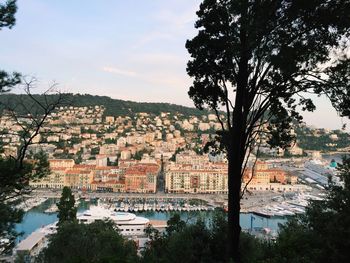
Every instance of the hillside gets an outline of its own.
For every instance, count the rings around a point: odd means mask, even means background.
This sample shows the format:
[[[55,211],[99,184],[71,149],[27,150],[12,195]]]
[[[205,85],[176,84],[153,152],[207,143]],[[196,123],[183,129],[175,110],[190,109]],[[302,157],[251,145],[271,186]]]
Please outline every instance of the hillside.
[[[134,113],[145,112],[159,115],[162,112],[169,112],[172,114],[179,113],[186,116],[191,115],[198,116],[209,113],[205,111],[199,111],[198,109],[169,103],[152,103],[128,101],[115,99],[105,96],[97,96],[86,94],[65,94],[65,100],[68,102],[67,105],[80,107],[87,106],[104,105],[106,108],[105,115],[119,116],[122,115],[133,115]],[[25,108],[21,104],[25,105],[30,108],[29,105],[33,105],[33,101],[26,95],[8,94],[0,94],[0,110],[4,110],[4,105],[9,105],[16,110],[19,114],[25,113]],[[44,97],[41,95],[34,95],[36,99],[43,101]],[[54,100],[56,95],[50,95],[46,98],[49,100]],[[39,109],[34,107],[32,110],[34,112]]]

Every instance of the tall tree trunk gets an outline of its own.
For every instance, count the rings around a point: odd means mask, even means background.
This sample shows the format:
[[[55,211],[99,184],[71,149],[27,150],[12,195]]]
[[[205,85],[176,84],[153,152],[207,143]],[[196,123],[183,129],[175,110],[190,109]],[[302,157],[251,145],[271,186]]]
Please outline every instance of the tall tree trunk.
[[[228,245],[229,259],[233,259],[235,263],[240,263],[241,259],[239,249],[241,228],[240,225],[240,203],[242,171],[245,154],[246,131],[247,115],[244,110],[244,106],[246,102],[246,94],[245,90],[247,77],[245,64],[243,62],[240,73],[242,76],[238,86],[235,101],[235,107],[233,112],[232,125],[229,134],[227,149],[228,155],[228,188],[229,192],[228,203],[228,215],[229,237]]]
[[[234,260],[235,263],[239,263],[240,262],[239,244],[241,228],[240,225],[240,194],[241,178],[240,180],[241,168],[240,170],[241,165],[239,162],[239,158],[229,158],[228,169],[228,186],[229,190],[228,207],[228,225],[229,229],[228,238],[228,252],[229,258]],[[229,156],[235,156],[232,152]]]
[[[240,148],[240,142],[238,137],[232,139],[232,145],[228,153],[228,187],[229,191],[228,198],[228,226],[229,230],[228,235],[228,257],[230,260],[233,259],[235,263],[240,263],[241,259],[239,249],[239,245],[241,229],[240,224],[240,202],[241,180],[242,159],[241,159],[237,150]]]

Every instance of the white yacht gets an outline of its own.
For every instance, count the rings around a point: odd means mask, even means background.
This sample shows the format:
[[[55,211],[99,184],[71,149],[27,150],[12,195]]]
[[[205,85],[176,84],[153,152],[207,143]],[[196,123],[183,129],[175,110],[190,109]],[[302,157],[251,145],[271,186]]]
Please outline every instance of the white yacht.
[[[140,236],[144,235],[144,229],[149,225],[150,221],[149,219],[143,217],[139,217],[134,214],[126,212],[116,212],[112,210],[104,208],[103,206],[91,206],[90,209],[82,213],[77,216],[78,221],[84,223],[91,223],[97,220],[109,219],[115,222],[120,231],[122,235],[127,236]]]
[[[144,247],[145,244],[148,239],[145,236],[144,229],[150,224],[150,220],[143,217],[139,217],[134,214],[125,212],[116,212],[112,210],[106,208],[102,206],[90,206],[90,209],[86,211],[77,215],[78,222],[89,224],[97,220],[103,220],[107,219],[112,220],[116,224],[122,235],[130,239],[137,241],[138,247],[140,248]],[[17,245],[15,250],[16,254],[21,253],[28,253],[32,256],[36,256],[41,250],[41,249],[47,245],[49,233],[50,234],[56,233],[57,229],[56,222],[38,229],[32,233],[25,239],[23,240]],[[164,224],[160,226],[164,228]],[[1,239],[0,242],[4,242]]]

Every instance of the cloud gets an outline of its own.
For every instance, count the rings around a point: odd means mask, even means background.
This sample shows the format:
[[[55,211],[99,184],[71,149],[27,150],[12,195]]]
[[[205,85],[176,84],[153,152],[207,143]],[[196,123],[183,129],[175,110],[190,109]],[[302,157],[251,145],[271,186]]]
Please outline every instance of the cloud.
[[[135,82],[139,81],[150,84],[154,86],[154,88],[159,88],[161,89],[166,87],[179,89],[182,90],[190,85],[190,78],[183,72],[174,71],[168,68],[166,62],[170,65],[172,59],[176,61],[176,57],[168,56],[165,55],[155,56],[155,61],[152,61],[156,64],[156,66],[151,63],[147,64],[147,55],[143,58],[141,60],[145,59],[145,63],[137,72],[113,67],[106,66],[102,68],[103,71],[114,74],[123,76],[132,77]],[[137,64],[139,65],[143,62],[139,61],[138,60]],[[149,59],[153,58],[151,55]]]
[[[185,26],[191,23],[193,23],[196,19],[196,11],[198,10],[198,6],[197,4],[190,7],[186,7],[186,9],[176,13],[172,10],[166,9],[161,10],[155,15],[155,19],[162,23],[167,25],[176,30],[183,30]]]
[[[180,4],[176,0],[169,6],[167,1],[166,5],[162,6],[155,12],[151,15],[150,19],[154,25],[152,29],[142,35],[131,48],[137,49],[151,43],[162,42],[166,41],[171,42],[175,41],[179,39],[185,39],[195,31],[194,27],[194,23],[197,18],[196,11],[198,10],[200,2],[199,0],[192,0],[190,5],[187,0]]]
[[[169,32],[153,31],[147,33],[138,40],[137,41],[132,47],[133,49],[137,49],[151,42],[162,40],[172,40],[174,39],[174,35],[170,34]]]
[[[116,74],[124,76],[133,77],[137,76],[137,73],[133,71],[126,70],[117,68],[115,67],[110,67],[106,66],[102,68],[103,71]]]
[[[188,58],[186,56],[180,55],[176,55],[169,53],[150,53],[146,52],[142,53],[141,52],[137,53],[134,53],[129,56],[129,61],[138,65],[144,65],[151,66],[160,67],[160,69],[169,68],[176,66],[182,66],[185,68],[186,63]]]

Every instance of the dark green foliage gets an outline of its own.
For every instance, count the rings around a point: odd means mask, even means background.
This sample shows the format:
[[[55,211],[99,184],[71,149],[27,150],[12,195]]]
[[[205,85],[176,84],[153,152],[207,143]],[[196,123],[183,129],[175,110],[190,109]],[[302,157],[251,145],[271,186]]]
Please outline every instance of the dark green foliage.
[[[296,129],[298,146],[299,146],[305,150],[314,150],[327,152],[328,151],[335,151],[338,149],[345,148],[350,146],[349,134],[345,132],[342,132],[338,130],[331,132],[337,135],[338,139],[336,140],[332,140],[329,133],[323,132],[321,130],[317,136],[313,135],[311,130],[306,127]]]
[[[164,263],[177,262],[192,263],[203,262],[212,263],[227,262],[225,253],[227,238],[227,218],[223,210],[217,210],[214,215],[209,221],[209,223],[204,223],[201,219],[191,224],[186,224],[177,214],[169,220],[166,232],[162,234],[150,227],[146,232],[151,239],[146,250],[142,254],[142,262],[160,262]],[[258,240],[247,234],[243,234],[241,238],[242,252],[246,252],[242,257],[243,262],[250,263],[261,262],[265,255],[267,244]]]
[[[195,24],[199,34],[185,44],[192,58],[187,65],[187,72],[194,79],[188,93],[198,110],[207,107],[215,112],[224,107],[227,119],[222,118],[217,111],[217,116],[222,125],[223,130],[218,133],[217,139],[227,152],[229,178],[228,185],[230,194],[228,202],[229,218],[228,257],[240,262],[239,245],[240,226],[239,219],[240,186],[243,173],[245,156],[250,153],[261,134],[265,134],[271,146],[288,147],[295,138],[290,131],[294,122],[300,122],[302,118],[298,110],[314,111],[315,107],[309,94],[325,94],[341,116],[350,116],[350,59],[347,53],[350,41],[350,1],[338,0],[331,1],[313,0],[252,1],[242,0],[204,0],[197,13],[198,19]],[[268,130],[264,129],[262,124],[268,124]]]
[[[16,0],[9,0],[4,3],[0,3],[0,32],[2,28],[7,28],[5,27],[12,28],[14,25],[16,20],[15,18],[15,14],[17,10]],[[6,72],[2,70],[0,70],[0,93],[8,91],[13,87],[20,83],[20,79],[21,75],[19,73],[15,73],[11,74]]]
[[[350,242],[350,159],[343,159],[343,165],[339,166],[340,175],[344,184],[343,186],[331,185],[327,197],[324,201],[313,201],[306,211],[305,215],[296,217],[289,221],[281,230],[275,246],[273,247],[274,251],[271,262],[296,262],[332,263],[341,262],[348,262],[349,258]]]
[[[13,207],[15,205],[19,203],[19,201],[12,201],[4,203],[5,202],[0,201],[0,235],[1,239],[7,239],[7,242],[0,242],[0,255],[10,253],[13,247],[14,247],[16,238],[19,234],[14,229],[16,223],[20,223],[23,217],[23,210],[17,209]]]
[[[77,209],[75,206],[75,199],[70,188],[65,186],[62,191],[62,194],[59,203],[57,203],[58,210],[58,218],[59,220],[58,225],[61,225],[66,222],[74,222],[76,221],[76,217]]]
[[[18,73],[16,73],[10,74],[2,70],[0,70],[0,92],[6,92],[10,90],[11,88],[15,86],[21,82],[20,77],[21,79],[21,75]],[[3,101],[0,102],[0,103],[1,104]],[[3,94],[0,95],[3,96]]]
[[[186,223],[182,220],[181,219],[179,214],[176,214],[170,218],[167,222],[167,227],[166,232],[168,236],[176,232],[180,232],[186,227]]]
[[[22,165],[18,165],[18,160],[13,158],[8,158],[4,159],[0,157],[0,201],[6,200],[7,198],[21,194],[22,191],[25,191],[28,186],[29,181],[44,177],[50,172],[48,162],[47,155],[41,152],[32,157],[31,161],[24,161]]]
[[[37,261],[45,263],[47,262],[54,263],[133,263],[138,262],[135,243],[126,239],[120,235],[113,223],[109,221],[96,221],[90,224],[64,223],[59,229],[57,233],[52,235],[50,238],[48,247],[43,250]]]
[[[53,156],[58,159],[74,159],[75,155],[71,153],[70,153],[66,150],[62,153],[54,153],[54,155]]]
[[[24,163],[22,170],[18,166],[17,161],[13,158],[8,158],[4,159],[0,157],[0,200],[4,200],[10,195],[16,192],[20,192],[25,189],[28,185],[29,180],[32,176],[31,169],[32,169],[32,165],[28,163]]]
[[[33,160],[31,170],[32,168],[32,173],[33,175],[31,179],[33,180],[40,179],[46,176],[50,173],[50,169],[49,165],[48,156],[44,151],[39,151],[39,152],[35,154],[32,156],[28,157],[28,159]]]
[[[21,222],[23,215],[23,211],[14,207],[16,205],[23,201],[20,197],[25,192],[29,192],[29,181],[44,177],[49,173],[49,169],[47,157],[43,152],[32,156],[32,160],[24,162],[21,166],[16,158],[8,158],[4,159],[0,156],[0,237],[2,238],[9,239],[9,242],[3,243],[0,244],[0,254],[9,252],[13,248],[15,239],[19,235],[14,230],[14,224]]]
[[[142,150],[138,151],[137,151],[134,156],[131,157],[136,160],[141,160],[143,156],[143,154],[146,154],[150,152],[145,149]]]
[[[105,109],[104,115],[119,116],[132,116],[140,112],[146,112],[152,114],[158,115],[162,112],[169,112],[173,114],[177,113],[187,115],[201,116],[204,113],[194,108],[186,107],[178,105],[166,103],[148,103],[128,101],[113,99],[109,97],[103,96],[96,96],[85,94],[65,94],[65,98],[69,101],[71,106],[76,106],[78,107],[87,106],[104,105]],[[25,103],[31,103],[23,105],[30,105],[32,104],[29,98],[25,95],[3,94],[0,98],[0,111],[2,110],[1,105],[3,103],[9,104],[12,101],[18,100],[18,97],[21,96],[21,100]],[[25,113],[25,109],[24,109],[19,106],[15,109],[20,113]],[[42,100],[44,96],[38,95],[34,95],[36,99]],[[50,95],[46,97],[53,100],[57,99],[54,95]]]
[[[92,148],[91,151],[91,155],[98,155],[100,151],[100,148],[98,147],[94,147],[96,148]]]
[[[0,3],[0,30],[4,27],[12,28],[14,25],[16,21],[15,16],[14,16],[17,10],[16,0],[9,0],[4,3]]]
[[[133,157],[133,159],[137,160],[141,160],[143,155],[144,154],[140,151],[138,151],[138,153],[137,151]]]
[[[105,138],[105,143],[108,144],[116,144],[117,140],[118,139],[107,138],[106,140]]]
[[[167,132],[164,128],[162,131],[162,140],[165,141],[166,141]]]

